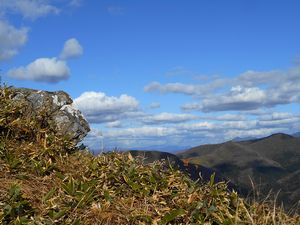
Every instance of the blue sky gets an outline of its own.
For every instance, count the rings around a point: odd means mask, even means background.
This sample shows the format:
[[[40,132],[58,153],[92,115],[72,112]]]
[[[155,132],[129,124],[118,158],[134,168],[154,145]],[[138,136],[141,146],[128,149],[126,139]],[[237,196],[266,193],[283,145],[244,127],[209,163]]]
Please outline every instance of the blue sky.
[[[84,142],[93,149],[98,149],[103,137],[106,148],[137,148],[142,147],[170,149],[174,146],[181,147],[226,141],[236,137],[259,137],[278,132],[292,133],[300,131],[300,2],[296,0],[234,0],[178,1],[174,0],[158,1],[141,1],[35,0],[0,0],[0,65],[2,78],[8,85],[53,91],[63,90],[70,94],[74,101],[74,105],[79,108],[90,123],[92,130]]]

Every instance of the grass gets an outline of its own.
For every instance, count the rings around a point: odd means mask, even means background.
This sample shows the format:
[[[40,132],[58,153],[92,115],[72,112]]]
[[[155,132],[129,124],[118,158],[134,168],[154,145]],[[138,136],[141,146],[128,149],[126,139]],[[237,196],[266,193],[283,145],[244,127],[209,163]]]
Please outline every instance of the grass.
[[[55,126],[48,121],[47,111],[33,112],[29,110],[25,103],[14,100],[12,90],[5,87],[0,90],[0,224],[7,224],[158,224],[244,224],[260,225],[279,224],[300,224],[300,216],[285,213],[282,209],[274,207],[274,203],[264,202],[250,202],[239,197],[236,192],[228,192],[226,182],[215,183],[212,175],[210,182],[200,184],[193,181],[186,175],[175,169],[165,161],[159,161],[149,164],[143,163],[143,158],[133,158],[129,153],[112,152],[94,156],[86,150],[81,151],[65,137],[59,136],[55,131]]]

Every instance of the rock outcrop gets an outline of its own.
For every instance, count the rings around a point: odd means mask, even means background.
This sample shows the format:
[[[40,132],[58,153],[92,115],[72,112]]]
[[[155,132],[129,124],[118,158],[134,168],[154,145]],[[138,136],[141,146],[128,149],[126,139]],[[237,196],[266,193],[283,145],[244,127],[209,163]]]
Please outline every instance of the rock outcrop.
[[[24,88],[11,88],[13,93],[13,99],[23,101],[25,101],[29,107],[32,112],[37,112],[42,110],[46,111],[48,121],[56,127],[57,134],[66,136],[73,142],[77,144],[85,137],[90,130],[89,124],[85,119],[79,110],[78,110],[72,105],[73,101],[70,96],[66,93],[62,91],[51,92],[45,91],[36,90]]]

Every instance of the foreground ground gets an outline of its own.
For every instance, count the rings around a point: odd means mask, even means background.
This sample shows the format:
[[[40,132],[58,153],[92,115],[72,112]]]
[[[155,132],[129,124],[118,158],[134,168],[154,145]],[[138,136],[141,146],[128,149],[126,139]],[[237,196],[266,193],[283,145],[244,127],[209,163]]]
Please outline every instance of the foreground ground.
[[[129,153],[108,153],[95,156],[84,150],[80,150],[65,137],[58,136],[53,125],[48,123],[46,112],[26,112],[24,103],[12,100],[8,89],[2,88],[0,94],[0,224],[7,224],[261,224],[300,224],[300,215],[286,214],[282,209],[274,207],[273,203],[267,199],[263,202],[250,202],[241,198],[234,192],[229,192],[225,183],[215,183],[213,177],[206,183],[197,183],[191,180],[186,175],[164,162],[155,162],[147,165],[143,163],[143,159],[133,158]]]

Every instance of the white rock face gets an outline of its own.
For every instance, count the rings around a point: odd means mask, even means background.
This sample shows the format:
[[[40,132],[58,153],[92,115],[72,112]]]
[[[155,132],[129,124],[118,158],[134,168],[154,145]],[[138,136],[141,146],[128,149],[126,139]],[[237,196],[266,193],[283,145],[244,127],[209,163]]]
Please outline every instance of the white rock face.
[[[72,106],[73,101],[68,94],[62,91],[52,92],[22,88],[12,88],[15,93],[14,100],[24,100],[28,102],[31,107],[31,112],[37,112],[41,109],[46,110],[49,117],[48,119],[53,121],[56,127],[58,134],[65,135],[70,138],[73,142],[78,143],[85,137],[90,130],[89,124],[85,119],[79,110]]]

